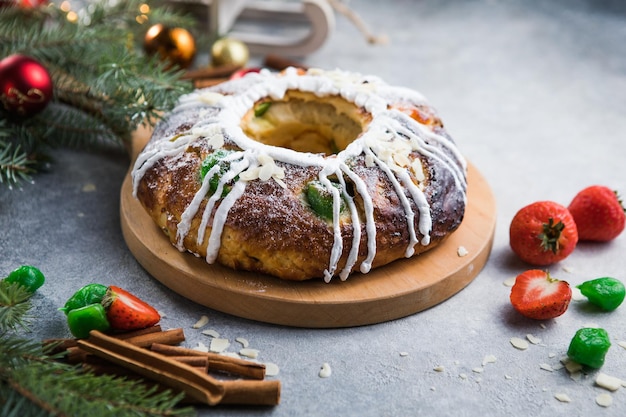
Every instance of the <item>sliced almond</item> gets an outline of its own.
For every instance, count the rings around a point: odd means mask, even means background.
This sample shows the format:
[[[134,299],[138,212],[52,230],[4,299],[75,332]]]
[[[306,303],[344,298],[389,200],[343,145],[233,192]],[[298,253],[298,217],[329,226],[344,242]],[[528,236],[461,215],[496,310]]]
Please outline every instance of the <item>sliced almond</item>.
[[[225,351],[230,345],[230,343],[228,339],[220,338],[212,338],[210,344],[209,349],[211,352],[220,353]]]
[[[596,398],[596,403],[600,406],[604,407],[608,407],[612,405],[613,401],[613,399],[611,395],[607,393],[601,393],[603,394],[599,394]]]
[[[517,337],[514,337],[510,339],[510,341],[511,345],[517,349],[521,350],[525,350],[528,349],[529,345],[527,341],[521,338]]]
[[[208,316],[204,315],[202,315],[198,321],[192,325],[193,330],[194,329],[198,329],[204,327],[207,323],[208,325],[209,320]]]
[[[328,363],[324,363],[321,368],[318,375],[319,375],[320,378],[327,378],[331,376],[332,372],[332,370],[329,364]]]
[[[239,337],[235,339],[235,341],[241,344],[243,348],[245,348],[249,347],[249,342],[246,338],[240,337]]]
[[[559,401],[568,403],[571,402],[571,399],[567,394],[563,393],[557,393],[553,396]]]
[[[623,382],[620,378],[610,376],[601,372],[596,375],[595,384],[600,387],[612,391],[616,391],[622,386]]]

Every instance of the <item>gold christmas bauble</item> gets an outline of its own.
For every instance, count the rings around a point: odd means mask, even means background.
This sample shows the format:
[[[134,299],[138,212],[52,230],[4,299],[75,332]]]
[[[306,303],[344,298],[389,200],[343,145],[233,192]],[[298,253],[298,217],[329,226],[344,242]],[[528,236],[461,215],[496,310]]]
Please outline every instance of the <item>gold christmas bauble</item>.
[[[223,38],[216,41],[211,48],[211,62],[213,66],[233,65],[244,66],[247,64],[249,57],[249,51],[247,46],[242,42],[238,40],[229,38]]]
[[[192,62],[196,53],[196,48],[195,41],[191,33],[187,30],[183,28],[169,28],[162,24],[155,24],[148,29],[144,38],[144,50],[151,55],[158,55],[164,61],[168,61],[170,64],[177,65],[183,69],[188,67]]]

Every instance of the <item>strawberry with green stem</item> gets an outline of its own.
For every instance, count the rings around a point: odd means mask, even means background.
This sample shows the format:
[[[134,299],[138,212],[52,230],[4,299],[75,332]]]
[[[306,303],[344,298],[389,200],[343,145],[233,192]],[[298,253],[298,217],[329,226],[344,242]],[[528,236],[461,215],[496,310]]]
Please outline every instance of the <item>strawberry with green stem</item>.
[[[519,210],[511,221],[509,233],[511,249],[524,261],[533,265],[549,265],[561,261],[572,253],[578,243],[578,231],[573,217],[567,208],[557,203],[550,201],[539,201],[526,206]]]

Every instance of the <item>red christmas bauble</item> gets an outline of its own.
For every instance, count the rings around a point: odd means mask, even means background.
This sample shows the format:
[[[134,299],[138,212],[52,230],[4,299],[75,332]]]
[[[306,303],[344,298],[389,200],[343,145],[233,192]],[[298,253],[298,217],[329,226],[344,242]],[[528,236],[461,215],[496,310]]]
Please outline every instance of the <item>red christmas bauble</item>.
[[[49,73],[45,67],[33,58],[18,54],[14,54],[0,61],[0,102],[5,110],[10,114],[25,117],[33,116],[44,109],[52,98],[53,94],[53,83]]]
[[[33,8],[47,4],[49,0],[0,0],[0,8],[3,7],[18,6],[24,8]]]

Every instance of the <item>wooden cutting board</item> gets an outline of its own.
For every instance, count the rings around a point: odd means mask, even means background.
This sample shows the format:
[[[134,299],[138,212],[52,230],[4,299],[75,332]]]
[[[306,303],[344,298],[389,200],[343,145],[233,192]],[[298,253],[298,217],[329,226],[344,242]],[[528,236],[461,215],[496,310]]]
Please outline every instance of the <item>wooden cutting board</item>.
[[[155,224],[132,194],[130,171],[121,188],[120,216],[123,235],[129,248],[140,264],[156,279],[175,292],[201,305],[240,317],[269,323],[300,327],[323,328],[348,327],[378,323],[418,313],[448,299],[469,284],[483,268],[491,251],[496,223],[496,204],[489,185],[476,168],[470,163],[468,175],[468,204],[465,217],[459,229],[438,247],[424,254],[408,259],[403,259],[365,274],[355,273],[345,282],[335,279],[327,284],[320,280],[291,282],[260,274],[233,270],[217,265],[209,265],[203,259],[177,250]],[[139,132],[133,144],[135,157],[147,140],[147,132]],[[459,255],[459,248],[468,252],[464,257]]]

